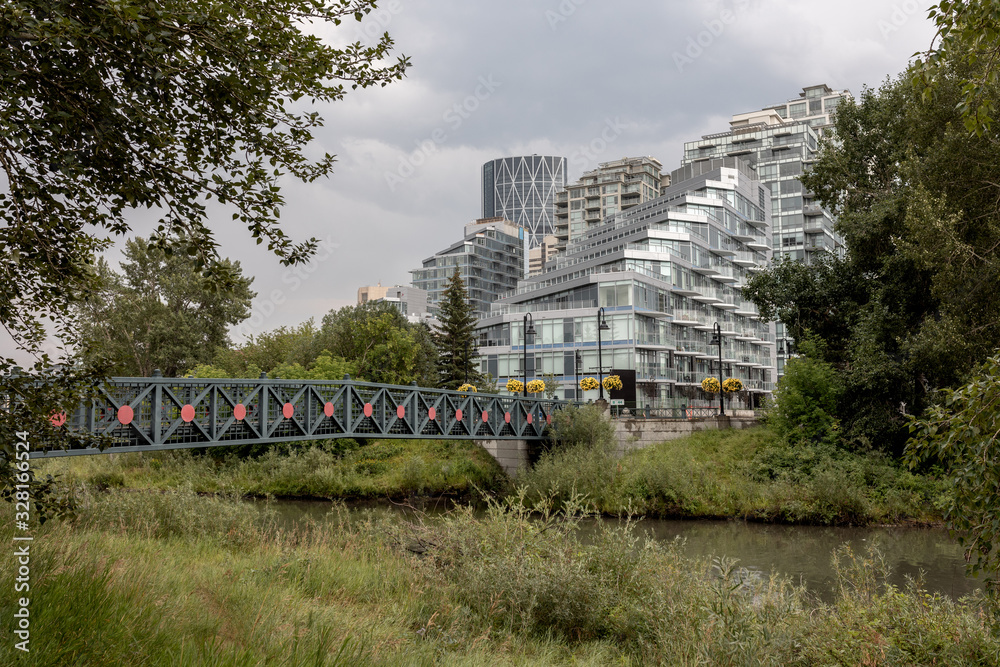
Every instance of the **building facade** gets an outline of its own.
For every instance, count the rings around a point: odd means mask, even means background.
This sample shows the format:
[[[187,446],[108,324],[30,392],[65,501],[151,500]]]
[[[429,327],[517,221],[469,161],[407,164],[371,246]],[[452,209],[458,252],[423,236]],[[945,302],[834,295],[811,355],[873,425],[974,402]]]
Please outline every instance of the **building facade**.
[[[392,286],[383,286],[379,283],[375,286],[364,286],[359,288],[357,301],[358,305],[376,301],[384,301],[392,304],[405,316],[411,321],[421,321],[429,312],[428,293],[424,290],[409,286],[396,285]]]
[[[540,246],[544,237],[554,233],[556,195],[566,186],[567,159],[563,157],[531,155],[500,158],[485,163],[482,168],[482,218],[503,217],[526,230],[529,248]]]
[[[596,399],[599,391],[579,392],[578,377],[598,376],[600,358],[603,375],[612,370],[635,370],[638,407],[710,406],[712,397],[700,389],[703,377],[718,377],[718,348],[710,343],[715,323],[721,326],[723,376],[740,378],[746,389],[738,398],[746,406],[758,405],[774,382],[774,324],[758,320],[755,306],[741,297],[740,288],[749,274],[765,265],[771,256],[770,194],[745,162],[729,158],[684,166],[671,174],[672,184],[662,196],[617,213],[570,242],[546,272],[520,282],[516,290],[498,301],[477,327],[482,372],[492,374],[502,388],[508,378],[531,379],[547,374],[559,385],[558,398]],[[537,335],[525,345],[524,328],[526,314],[530,316]],[[599,308],[606,321],[607,329],[599,329]]]
[[[600,164],[597,169],[585,173],[577,182],[558,194],[556,199],[555,226],[558,250],[564,250],[569,242],[582,237],[589,228],[601,224],[607,217],[658,197],[669,184],[669,175],[662,175],[662,164],[650,156],[621,159]]]
[[[426,291],[431,312],[436,313],[448,281],[457,267],[464,282],[470,303],[480,316],[490,313],[490,306],[499,296],[516,287],[518,279],[523,278],[527,251],[527,235],[524,229],[503,218],[477,220],[465,226],[463,239],[422,261],[422,268],[411,271],[413,287]]]
[[[843,99],[851,97],[849,91],[834,91],[824,84],[805,88],[798,98],[756,111],[733,116],[728,131],[707,135],[698,140],[684,143],[683,165],[714,160],[723,157],[738,157],[752,166],[771,193],[772,238],[774,254],[809,263],[820,252],[842,253],[844,240],[834,231],[834,218],[801,183],[801,177],[817,158],[820,139],[832,132],[832,115]],[[789,351],[789,341],[778,324],[778,368],[780,374]]]
[[[529,250],[529,261],[528,276],[536,275],[544,271],[546,267],[552,262],[557,253],[557,238],[553,235],[546,235],[539,246]]]

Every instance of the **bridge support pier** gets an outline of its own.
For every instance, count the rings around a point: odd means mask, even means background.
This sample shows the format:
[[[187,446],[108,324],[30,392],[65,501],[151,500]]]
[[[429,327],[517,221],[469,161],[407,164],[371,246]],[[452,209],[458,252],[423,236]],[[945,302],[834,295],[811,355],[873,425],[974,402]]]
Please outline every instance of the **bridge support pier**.
[[[481,446],[495,458],[508,475],[515,477],[518,469],[528,464],[528,440],[498,440],[480,440],[475,442]]]

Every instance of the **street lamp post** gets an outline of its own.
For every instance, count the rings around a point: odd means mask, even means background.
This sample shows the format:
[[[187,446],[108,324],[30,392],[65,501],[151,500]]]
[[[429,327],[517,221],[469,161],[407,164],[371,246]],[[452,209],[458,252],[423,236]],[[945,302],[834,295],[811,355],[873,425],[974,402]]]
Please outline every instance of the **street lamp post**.
[[[582,353],[580,350],[576,350],[574,356],[574,367],[576,379],[576,388],[574,392],[574,396],[579,399],[582,399],[580,386],[580,368],[582,364]]]
[[[719,351],[719,391],[720,401],[719,406],[720,412],[720,416],[724,416],[723,393],[722,388],[723,378],[722,349],[722,343],[721,326],[717,321],[714,325],[713,337],[709,343],[709,345],[718,345]]]
[[[532,338],[535,334],[532,317],[530,313],[526,313],[524,317],[523,344],[523,367],[524,377],[523,396],[526,397],[527,393],[526,389],[528,381],[527,375],[528,373],[526,360],[527,358],[527,350],[528,338],[529,334]]]
[[[468,385],[468,371],[470,355],[470,348],[471,340],[466,338],[465,351],[465,359],[464,364],[465,378],[464,382]]]
[[[604,307],[600,307],[597,314],[598,320],[598,350],[599,356],[598,360],[599,386],[599,399],[603,401],[604,395],[603,380],[602,375],[603,371],[602,352],[602,342],[601,331],[611,329],[607,323],[604,312]]]

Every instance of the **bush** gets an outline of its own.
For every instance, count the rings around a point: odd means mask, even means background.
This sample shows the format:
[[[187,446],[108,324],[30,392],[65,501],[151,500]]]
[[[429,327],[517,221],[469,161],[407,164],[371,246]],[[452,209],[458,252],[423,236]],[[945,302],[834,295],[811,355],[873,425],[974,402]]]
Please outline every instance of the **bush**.
[[[579,445],[601,448],[615,447],[617,441],[613,426],[598,406],[590,404],[579,407],[570,403],[563,409],[555,412],[551,429],[551,436],[556,446],[562,448],[569,448]]]
[[[768,413],[768,421],[781,436],[792,443],[836,443],[839,439],[839,425],[836,417],[838,400],[842,390],[841,382],[833,366],[809,354],[817,354],[815,347],[804,341],[799,345],[807,355],[790,359],[785,366],[785,372],[774,393],[774,403]]]

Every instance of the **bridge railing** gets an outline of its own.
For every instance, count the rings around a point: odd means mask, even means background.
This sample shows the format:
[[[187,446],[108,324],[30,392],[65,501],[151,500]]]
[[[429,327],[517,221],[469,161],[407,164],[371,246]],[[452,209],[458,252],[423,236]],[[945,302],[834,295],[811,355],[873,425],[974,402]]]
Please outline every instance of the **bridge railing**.
[[[113,378],[98,388],[95,399],[71,412],[53,415],[55,424],[109,437],[112,443],[107,449],[54,449],[32,453],[38,457],[215,446],[274,443],[349,437],[477,439],[540,439],[555,410],[567,404],[563,401],[370,383],[350,380],[213,379],[151,377],[147,378]]]

